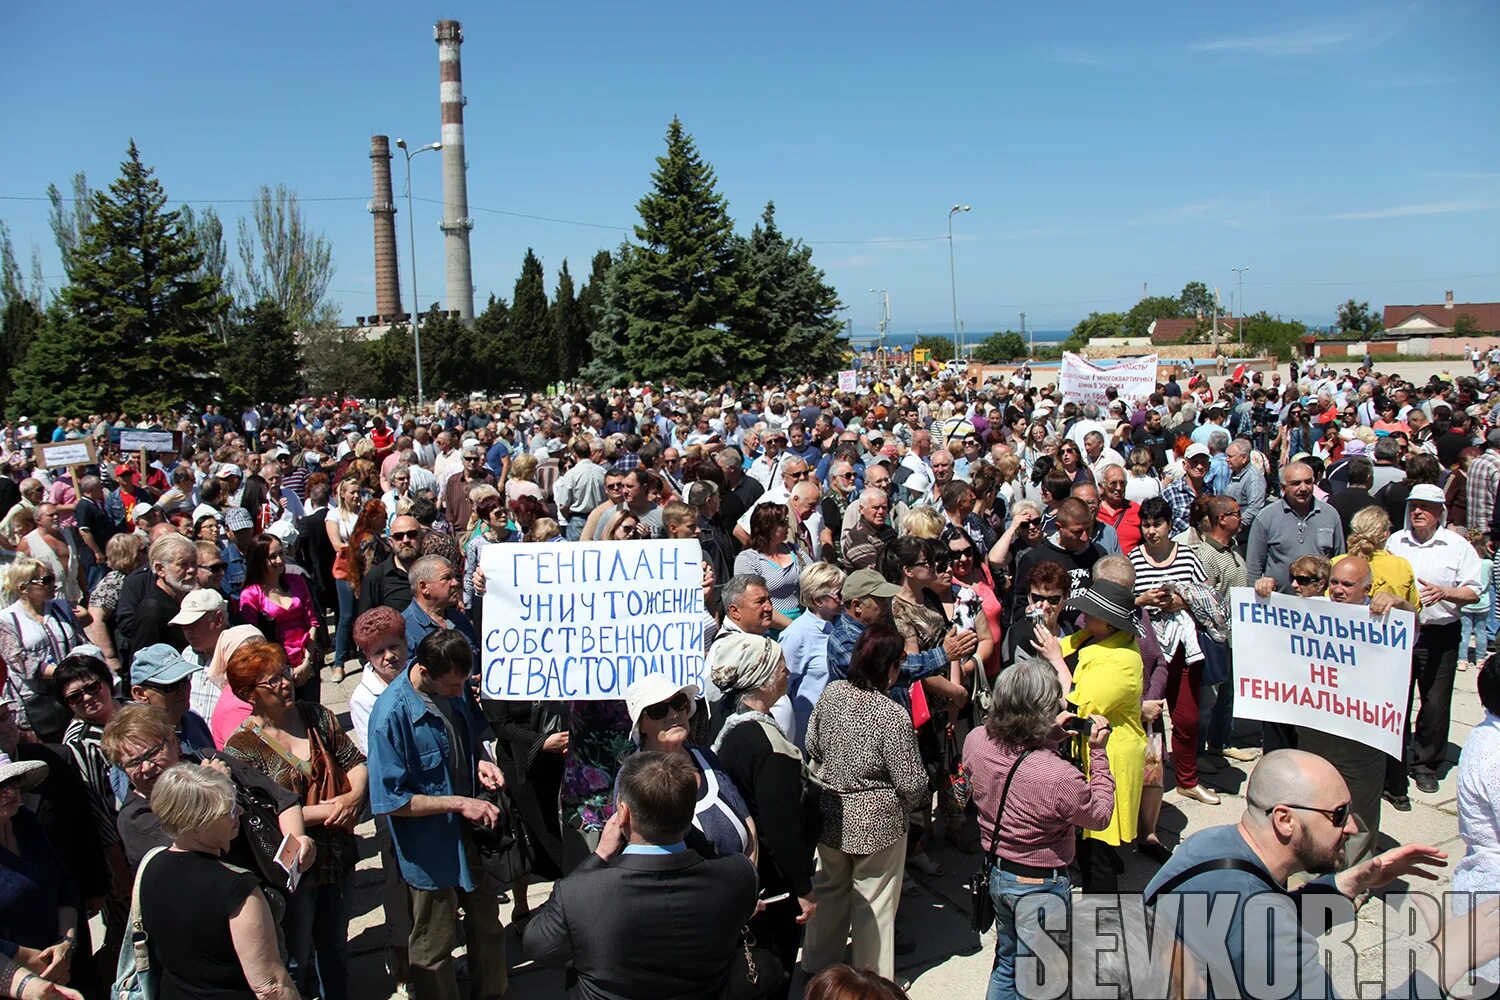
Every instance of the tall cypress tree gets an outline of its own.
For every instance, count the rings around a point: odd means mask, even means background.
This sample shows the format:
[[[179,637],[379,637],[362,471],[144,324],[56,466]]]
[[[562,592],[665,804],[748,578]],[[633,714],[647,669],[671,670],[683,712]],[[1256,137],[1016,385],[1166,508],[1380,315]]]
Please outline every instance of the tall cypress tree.
[[[556,344],[552,334],[552,318],[547,311],[547,286],[541,270],[541,260],[526,246],[526,257],[520,264],[520,276],[516,280],[516,293],[510,301],[510,326],[505,337],[505,359],[510,380],[526,390],[542,387],[556,380]]]
[[[754,301],[744,320],[744,332],[751,339],[776,346],[770,362],[771,373],[787,377],[805,374],[822,375],[840,367],[845,346],[842,324],[837,317],[840,302],[836,291],[826,282],[822,271],[811,263],[812,250],[799,240],[789,240],[776,225],[774,204],[768,201],[760,223],[755,226],[745,248],[744,261],[748,282],[753,289]]]
[[[628,372],[638,378],[712,384],[728,377],[755,378],[761,373],[770,345],[746,337],[739,322],[750,301],[742,282],[738,258],[739,245],[725,199],[717,191],[714,169],[701,158],[692,139],[675,115],[666,134],[667,154],[657,158],[652,190],[637,203],[642,222],[634,228],[637,243],[621,261],[618,303],[625,320],[624,359]]]
[[[603,306],[603,293],[605,281],[614,261],[608,250],[598,250],[592,259],[590,276],[578,293],[578,301],[580,320],[584,329],[584,341],[580,357],[580,373],[593,360],[592,341],[598,326]]]
[[[305,384],[301,351],[291,324],[283,310],[274,301],[264,298],[249,309],[236,311],[234,318],[225,325],[225,341],[221,351],[220,369],[224,385],[224,401],[234,407],[246,403],[274,402],[301,395]]]
[[[561,267],[551,309],[551,317],[553,332],[558,351],[557,373],[559,378],[569,381],[576,378],[584,360],[583,355],[586,348],[587,334],[578,300],[575,294],[573,280],[565,258]]]
[[[73,253],[69,284],[61,297],[85,333],[84,352],[69,374],[97,384],[107,407],[139,412],[177,408],[191,401],[205,403],[216,393],[216,342],[210,327],[223,318],[229,302],[216,277],[202,273],[202,258],[192,234],[184,226],[180,211],[166,210],[166,194],[132,141],[119,178],[106,191],[93,194],[93,217]]]
[[[490,389],[508,384],[509,374],[508,364],[510,311],[507,301],[491,294],[486,307],[476,318],[471,329],[477,379],[475,389]]]

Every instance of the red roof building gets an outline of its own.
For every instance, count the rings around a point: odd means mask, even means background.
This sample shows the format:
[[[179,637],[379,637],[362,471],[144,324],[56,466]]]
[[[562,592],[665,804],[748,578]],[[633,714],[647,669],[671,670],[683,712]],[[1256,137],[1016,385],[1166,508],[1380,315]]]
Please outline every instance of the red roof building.
[[[1385,305],[1383,321],[1385,336],[1445,336],[1451,334],[1459,316],[1472,317],[1475,334],[1489,334],[1500,333],[1500,302],[1482,303],[1454,303],[1452,291],[1446,293],[1445,303],[1416,305]]]
[[[1212,326],[1211,318],[1185,317],[1155,319],[1148,329],[1152,345],[1168,345],[1182,342],[1188,335],[1201,327],[1206,329]],[[1222,315],[1217,318],[1220,340],[1234,339],[1236,332],[1235,317]]]

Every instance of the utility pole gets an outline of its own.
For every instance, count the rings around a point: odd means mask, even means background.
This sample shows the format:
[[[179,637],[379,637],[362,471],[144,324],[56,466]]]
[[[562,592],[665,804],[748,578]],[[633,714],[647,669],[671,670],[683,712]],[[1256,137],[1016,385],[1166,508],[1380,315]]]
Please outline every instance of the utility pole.
[[[1243,314],[1244,310],[1243,299],[1243,273],[1251,269],[1248,265],[1241,267],[1232,267],[1231,270],[1237,273],[1238,289],[1238,309],[1236,317],[1237,323],[1237,336],[1240,348],[1243,353],[1244,342],[1243,337]]]

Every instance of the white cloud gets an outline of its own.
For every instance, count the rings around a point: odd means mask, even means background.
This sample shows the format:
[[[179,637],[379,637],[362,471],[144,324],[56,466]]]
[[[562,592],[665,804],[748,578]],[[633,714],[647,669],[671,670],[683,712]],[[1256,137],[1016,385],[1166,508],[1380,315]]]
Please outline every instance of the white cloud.
[[[1500,203],[1489,202],[1438,201],[1391,206],[1382,208],[1352,211],[1327,215],[1326,219],[1334,221],[1367,220],[1399,218],[1418,216],[1490,211],[1500,207]]]
[[[1314,56],[1337,52],[1365,51],[1378,47],[1393,38],[1401,29],[1411,11],[1376,11],[1347,18],[1287,27],[1260,33],[1230,35],[1201,40],[1190,45],[1192,51],[1211,54],[1217,53],[1290,58]]]

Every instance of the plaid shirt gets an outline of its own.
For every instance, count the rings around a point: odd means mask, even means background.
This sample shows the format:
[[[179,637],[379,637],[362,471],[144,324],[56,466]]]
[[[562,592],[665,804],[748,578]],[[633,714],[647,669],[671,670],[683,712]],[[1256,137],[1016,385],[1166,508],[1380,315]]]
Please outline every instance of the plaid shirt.
[[[910,686],[918,681],[946,670],[949,662],[944,647],[938,646],[933,649],[904,656],[897,685],[887,692],[890,698],[910,711]],[[833,623],[828,635],[827,664],[829,682],[847,679],[847,672],[854,646],[865,630],[865,626],[845,612]]]
[[[1187,530],[1191,526],[1189,518],[1191,507],[1198,494],[1193,488],[1188,477],[1184,475],[1171,483],[1162,491],[1161,496],[1172,508],[1172,534],[1178,534]]]
[[[1492,519],[1498,491],[1500,491],[1500,452],[1488,449],[1471,463],[1467,475],[1468,527],[1484,531],[1492,530]]]

